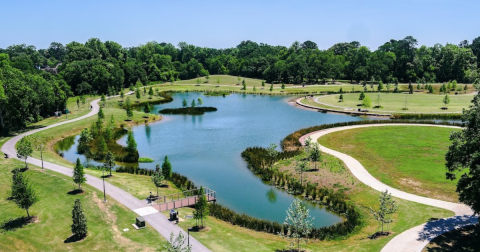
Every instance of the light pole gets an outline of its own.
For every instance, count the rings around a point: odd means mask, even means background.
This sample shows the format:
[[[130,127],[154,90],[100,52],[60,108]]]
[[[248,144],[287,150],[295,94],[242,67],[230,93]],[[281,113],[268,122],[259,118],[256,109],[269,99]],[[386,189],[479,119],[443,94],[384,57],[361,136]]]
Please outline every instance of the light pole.
[[[103,170],[103,177],[102,175],[103,183],[104,197],[104,203],[108,202],[107,201],[106,199],[105,186],[105,179],[104,181],[105,175],[104,176],[105,169],[101,169]]]
[[[192,228],[191,227],[187,229],[188,235],[187,242],[187,246],[189,246],[189,233]]]

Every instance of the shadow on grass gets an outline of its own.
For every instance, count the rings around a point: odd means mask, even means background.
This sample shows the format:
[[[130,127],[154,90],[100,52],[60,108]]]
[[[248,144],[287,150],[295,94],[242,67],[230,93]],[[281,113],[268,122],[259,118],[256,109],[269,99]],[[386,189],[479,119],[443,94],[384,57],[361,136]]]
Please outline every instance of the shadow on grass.
[[[463,226],[470,225],[478,223],[478,217],[474,217],[467,215],[462,216],[457,216],[445,219],[440,219],[432,221],[427,222],[424,227],[422,231],[418,234],[419,238],[417,239],[420,241],[431,240],[436,237],[441,235],[446,232]]]
[[[71,236],[64,240],[64,243],[71,243],[80,241],[84,239],[85,237],[74,235]]]
[[[25,216],[14,219],[12,218],[6,220],[0,224],[0,232],[4,232],[13,231],[17,229],[27,225],[31,223],[35,222],[36,218],[35,216],[27,217],[23,217]]]
[[[75,189],[70,191],[66,194],[73,195],[82,194],[84,193],[83,189]]]
[[[461,251],[477,251],[480,247],[480,225],[471,225],[459,229],[450,231],[443,234],[437,237],[431,241],[430,245],[431,247],[427,247],[426,251],[430,252]]]

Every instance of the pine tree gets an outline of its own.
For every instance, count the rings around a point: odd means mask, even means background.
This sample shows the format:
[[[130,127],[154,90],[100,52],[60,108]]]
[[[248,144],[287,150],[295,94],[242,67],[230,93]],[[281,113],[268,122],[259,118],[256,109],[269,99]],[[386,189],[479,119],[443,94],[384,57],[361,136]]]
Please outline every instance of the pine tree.
[[[365,93],[362,91],[359,96],[359,100],[363,100],[365,97]]]
[[[105,117],[105,115],[101,106],[99,109],[98,115],[98,119],[101,120],[103,120]]]
[[[154,94],[153,88],[151,87],[150,86],[148,93],[151,98]]]
[[[105,156],[104,162],[104,166],[109,169],[110,175],[111,177],[112,175],[112,169],[115,165],[115,158],[112,152],[110,151],[109,150]]]
[[[151,112],[150,109],[149,103],[147,102],[144,107],[144,112],[147,114]]]
[[[285,89],[285,84],[283,82],[281,88],[284,89]]]
[[[164,161],[162,165],[162,173],[165,179],[170,179],[172,174],[172,166],[170,162],[169,161],[168,156],[165,156]]]
[[[449,94],[446,94],[443,100],[443,102],[445,105],[448,110],[448,104],[450,103],[450,99],[448,95]]]
[[[256,86],[253,87],[253,92],[256,92]]]
[[[246,83],[244,78],[242,81],[243,88],[242,89],[242,90],[246,90]]]
[[[342,102],[343,102],[344,96],[343,98],[343,94],[340,94],[339,101]]]
[[[124,97],[124,93],[123,88],[120,92],[120,96],[123,100]]]
[[[83,212],[81,202],[78,198],[75,200],[75,204],[72,211],[72,219],[73,223],[71,226],[71,230],[73,235],[79,238],[83,238],[87,236],[87,220]]]
[[[137,99],[140,99],[141,96],[139,88],[136,88],[135,94]]]
[[[271,84],[270,88],[270,92],[274,91],[273,90],[273,84]]]
[[[203,105],[203,101],[202,98],[199,97],[198,100],[198,104],[199,106]]]
[[[262,87],[265,87],[265,82],[266,81],[262,80],[262,85],[261,83]]]
[[[184,107],[184,108],[188,106],[186,99],[183,99],[182,103],[182,107]]]
[[[85,183],[86,181],[83,165],[81,163],[79,158],[77,158],[76,163],[74,167],[73,174],[73,180],[75,184],[78,184],[79,188],[79,190],[83,190],[81,188],[81,184]]]
[[[409,83],[409,94],[413,94],[413,87],[411,83]]]
[[[191,103],[191,107],[194,108],[196,105],[195,99],[193,99]]]
[[[127,140],[127,146],[126,148],[129,153],[135,153],[137,150],[137,144],[135,140],[132,132],[131,131],[128,133]]]
[[[97,148],[99,154],[101,155],[106,154],[104,153],[108,151],[107,146],[104,138],[103,135],[100,135],[99,138]]]

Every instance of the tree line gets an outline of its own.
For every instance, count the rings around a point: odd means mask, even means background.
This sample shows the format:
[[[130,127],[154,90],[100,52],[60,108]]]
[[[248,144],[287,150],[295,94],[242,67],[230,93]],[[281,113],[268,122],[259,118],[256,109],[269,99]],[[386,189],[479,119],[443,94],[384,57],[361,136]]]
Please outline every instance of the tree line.
[[[47,49],[39,49],[31,45],[13,45],[4,49],[0,48],[0,82],[4,90],[0,90],[0,126],[14,129],[24,127],[26,123],[51,115],[54,111],[63,109],[67,98],[72,95],[99,94],[109,94],[118,93],[120,89],[134,86],[138,83],[146,85],[153,81],[157,83],[195,78],[215,74],[224,74],[261,79],[271,84],[276,83],[310,84],[342,79],[360,83],[381,81],[385,83],[411,82],[426,83],[453,81],[472,83],[479,78],[480,54],[480,37],[474,39],[471,43],[466,40],[457,45],[452,44],[428,46],[419,46],[415,38],[409,36],[399,40],[389,40],[374,51],[356,41],[335,44],[326,50],[320,50],[315,42],[307,41],[301,43],[297,41],[290,46],[274,46],[245,40],[233,48],[220,49],[200,47],[182,42],[175,46],[170,43],[149,42],[142,45],[131,47],[124,47],[113,41],[102,42],[97,38],[91,38],[84,43],[72,42],[65,45],[53,41]]]

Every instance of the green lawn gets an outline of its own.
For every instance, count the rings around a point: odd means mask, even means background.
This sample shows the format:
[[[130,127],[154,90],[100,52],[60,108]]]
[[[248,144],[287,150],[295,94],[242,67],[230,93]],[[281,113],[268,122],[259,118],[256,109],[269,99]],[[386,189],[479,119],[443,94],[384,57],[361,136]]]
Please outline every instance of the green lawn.
[[[450,143],[449,134],[456,129],[422,126],[383,126],[348,130],[331,133],[319,139],[320,143],[327,147],[347,154],[355,158],[376,178],[388,185],[413,194],[454,202],[458,202],[458,197],[455,191],[456,181],[445,180],[445,162],[444,157]]]
[[[46,170],[42,171],[37,167],[31,166],[26,173],[37,192],[40,200],[30,209],[30,214],[38,217],[38,222],[14,229],[5,229],[3,225],[11,219],[16,219],[26,215],[25,211],[17,207],[13,202],[6,200],[10,189],[11,170],[17,167],[23,167],[23,163],[13,159],[0,159],[0,220],[2,228],[0,230],[0,251],[90,251],[94,250],[103,251],[155,251],[163,246],[166,240],[157,231],[150,227],[137,231],[131,225],[135,220],[136,214],[114,200],[110,198],[107,203],[103,203],[101,192],[89,186],[84,186],[85,194],[71,195],[67,194],[74,186],[70,177]],[[70,226],[72,222],[71,213],[75,198],[80,198],[88,225],[88,234],[87,239],[73,243],[63,243],[71,235]],[[124,232],[123,228],[128,228],[129,232]]]
[[[383,108],[372,108],[377,105],[377,97],[378,93],[366,93],[366,96],[370,97],[372,103],[372,107],[367,109],[373,112],[416,113],[436,113],[455,112],[460,113],[463,108],[468,108],[473,98],[473,95],[449,95],[450,99],[450,104],[448,104],[448,110],[440,109],[446,105],[443,103],[444,95],[419,93],[409,94],[387,93],[381,93],[380,98],[380,105]],[[347,109],[355,109],[360,108],[359,104],[363,104],[359,98],[359,94],[343,94],[344,100],[343,102],[339,102],[339,95],[320,96],[318,101],[328,104],[329,108],[337,106],[341,108],[335,108],[340,110]],[[402,110],[405,106],[405,100],[407,100],[407,106],[408,110]],[[317,103],[316,106],[321,107],[324,106]]]
[[[374,221],[370,213],[369,207],[378,207],[378,197],[380,193],[363,184],[354,178],[352,174],[345,167],[341,168],[337,167],[338,165],[343,166],[341,161],[332,156],[325,157],[326,162],[319,166],[320,170],[316,172],[308,172],[304,173],[304,178],[311,182],[320,182],[315,178],[317,173],[321,173],[323,175],[332,175],[327,173],[330,172],[336,174],[334,180],[351,182],[356,186],[349,195],[350,199],[357,203],[365,219],[365,226],[358,228],[357,232],[347,239],[341,239],[330,241],[309,241],[305,247],[309,251],[380,251],[385,244],[396,235],[412,227],[428,221],[430,217],[439,218],[453,216],[453,212],[400,199],[395,199],[399,205],[397,213],[393,215],[395,222],[390,224],[388,230],[394,232],[391,236],[373,240],[366,238],[370,235],[379,230],[379,224]],[[223,221],[210,217],[206,220],[207,231],[195,232],[189,233],[213,251],[272,251],[278,248],[287,248],[290,241],[277,235],[253,231],[237,226],[232,225]],[[191,215],[193,210],[190,208],[180,208],[179,212],[181,219],[179,224],[184,230],[195,225],[195,220],[184,217],[187,215]],[[280,164],[275,165],[285,171],[294,167],[282,167],[295,163],[290,160],[285,160]],[[331,168],[330,165],[335,165],[335,169]],[[325,174],[322,170],[328,170]],[[168,215],[167,211],[163,214]]]

